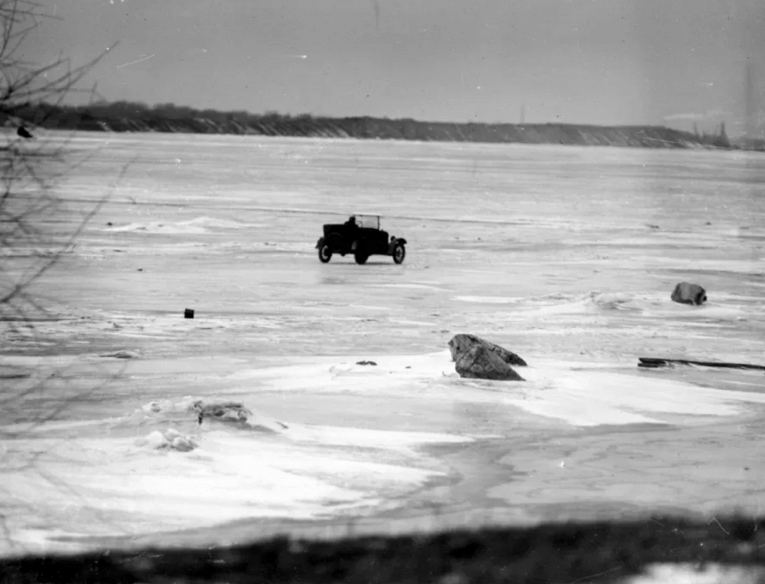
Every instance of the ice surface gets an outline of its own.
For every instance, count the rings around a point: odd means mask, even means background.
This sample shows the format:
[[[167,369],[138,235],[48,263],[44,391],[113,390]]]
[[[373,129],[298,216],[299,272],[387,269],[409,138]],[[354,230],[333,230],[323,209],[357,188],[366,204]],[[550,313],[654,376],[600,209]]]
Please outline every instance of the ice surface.
[[[46,311],[33,325],[0,328],[0,492],[0,554],[154,543],[222,544],[279,532],[312,533],[320,530],[387,531],[558,519],[614,518],[648,512],[722,513],[737,510],[761,514],[765,459],[761,455],[765,395],[762,372],[686,367],[639,371],[638,355],[764,364],[765,158],[755,153],[206,136],[80,134],[69,141],[68,151],[89,157],[55,187],[67,206],[45,229],[63,239],[96,202],[110,195],[69,252],[33,291]],[[410,242],[403,266],[377,255],[360,267],[348,256],[321,265],[314,248],[323,224],[364,212],[380,214],[383,229]],[[525,358],[524,383],[463,380],[456,375],[446,342],[459,332],[473,333],[505,346]],[[253,415],[251,425],[232,425],[198,418],[188,407],[197,399],[241,402]],[[700,307],[675,304],[668,297],[677,281],[693,281],[706,287],[710,303]],[[23,269],[25,255],[7,257],[9,270]],[[195,319],[183,319],[185,308],[195,309]]]
[[[739,566],[716,563],[707,563],[702,566],[690,563],[655,563],[647,566],[645,573],[639,575],[626,578],[623,584],[663,584],[667,583],[682,584],[754,584],[760,581],[765,575],[765,570],[757,566]]]

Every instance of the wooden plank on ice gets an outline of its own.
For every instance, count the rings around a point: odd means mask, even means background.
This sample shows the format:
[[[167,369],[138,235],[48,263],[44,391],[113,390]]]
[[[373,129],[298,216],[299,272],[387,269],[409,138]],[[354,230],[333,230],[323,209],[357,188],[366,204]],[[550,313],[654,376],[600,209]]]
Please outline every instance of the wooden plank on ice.
[[[723,362],[698,361],[694,360],[657,358],[647,357],[639,357],[638,367],[649,368],[658,368],[672,365],[672,364],[695,365],[710,367],[738,369],[746,369],[761,370],[765,371],[765,366],[748,364]]]

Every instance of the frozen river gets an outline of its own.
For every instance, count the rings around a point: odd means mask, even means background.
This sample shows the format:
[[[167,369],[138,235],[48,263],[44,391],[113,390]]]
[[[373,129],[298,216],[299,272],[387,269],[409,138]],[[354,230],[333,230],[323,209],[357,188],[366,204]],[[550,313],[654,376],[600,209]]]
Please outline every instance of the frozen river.
[[[228,543],[284,531],[321,535],[553,520],[627,517],[647,513],[763,513],[765,393],[764,373],[693,368],[638,370],[638,355],[765,364],[765,157],[754,153],[180,135],[79,134],[66,147],[81,163],[54,187],[67,206],[46,228],[65,236],[88,209],[107,197],[70,252],[33,290],[48,314],[30,330],[2,328],[0,442],[0,553],[154,543]],[[381,215],[384,229],[409,241],[403,266],[377,255],[361,267],[349,256],[320,264],[314,246],[324,224],[367,212]],[[519,353],[529,364],[522,383],[460,380],[450,360],[446,342],[460,331],[476,334]],[[200,426],[186,408],[196,399],[241,401],[256,414],[258,427],[244,430],[206,421]],[[704,285],[710,302],[698,308],[670,302],[670,292],[679,280]],[[157,430],[189,436],[199,447],[187,452],[156,448]],[[197,311],[194,320],[182,318],[185,307]],[[12,258],[13,270],[29,260]]]

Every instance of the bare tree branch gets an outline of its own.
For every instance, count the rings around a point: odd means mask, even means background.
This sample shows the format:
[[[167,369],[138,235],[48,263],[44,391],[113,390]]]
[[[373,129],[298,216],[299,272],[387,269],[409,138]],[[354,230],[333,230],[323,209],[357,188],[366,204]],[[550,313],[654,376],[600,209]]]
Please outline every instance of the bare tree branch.
[[[81,215],[70,232],[62,236],[56,225],[65,202],[56,191],[57,183],[91,157],[78,155],[75,161],[68,142],[55,139],[29,139],[30,133],[24,126],[39,127],[36,123],[72,94],[93,96],[96,88],[83,87],[83,81],[112,47],[84,64],[75,65],[61,54],[48,63],[35,63],[24,60],[21,49],[38,27],[41,20],[57,18],[46,13],[46,4],[32,0],[0,0],[0,334],[8,334],[6,338],[31,339],[36,345],[52,341],[39,333],[39,320],[48,316],[45,308],[32,291],[33,285],[58,264],[64,255],[70,252],[90,221],[101,209],[110,196],[108,191]],[[102,386],[102,381],[94,386],[66,374],[66,369],[57,368],[55,378],[50,378],[32,367],[20,373],[0,377],[0,439],[12,441],[32,429],[60,416],[76,399],[85,399]],[[19,460],[25,468],[34,468],[44,480],[69,496],[87,502],[74,486],[42,468],[42,459],[33,451],[18,450],[11,454],[0,448],[0,471],[16,472]],[[10,508],[24,503],[16,501],[0,507],[0,537],[13,544],[12,527],[8,523]],[[0,347],[0,358],[14,349],[11,342]],[[121,179],[130,164],[122,168]]]
[[[84,217],[72,234],[63,241],[47,236],[43,227],[46,218],[52,217],[62,203],[51,191],[51,185],[72,169],[66,162],[62,145],[52,148],[50,144],[29,145],[14,134],[5,136],[6,144],[0,146],[0,258],[30,258],[25,270],[13,276],[3,262],[0,267],[0,318],[24,313],[25,308],[33,312],[39,309],[25,291],[59,261],[62,255],[68,252],[89,221],[100,209],[105,199],[100,200]],[[69,94],[86,91],[79,86],[83,79],[106,54],[109,49],[82,65],[73,66],[68,58],[60,56],[47,64],[30,63],[21,58],[19,48],[39,26],[40,19],[57,18],[45,12],[43,4],[32,0],[0,0],[0,123],[16,125],[20,128],[26,124],[34,126],[33,121],[22,117],[21,109],[31,116],[48,101],[59,103]]]

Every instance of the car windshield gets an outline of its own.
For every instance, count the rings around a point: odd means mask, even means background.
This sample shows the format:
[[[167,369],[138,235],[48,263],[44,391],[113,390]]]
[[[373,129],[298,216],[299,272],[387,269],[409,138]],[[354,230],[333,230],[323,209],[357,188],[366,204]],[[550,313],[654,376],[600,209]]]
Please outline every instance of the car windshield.
[[[368,228],[379,229],[379,216],[371,215],[355,215],[356,222],[357,226],[364,228]]]

